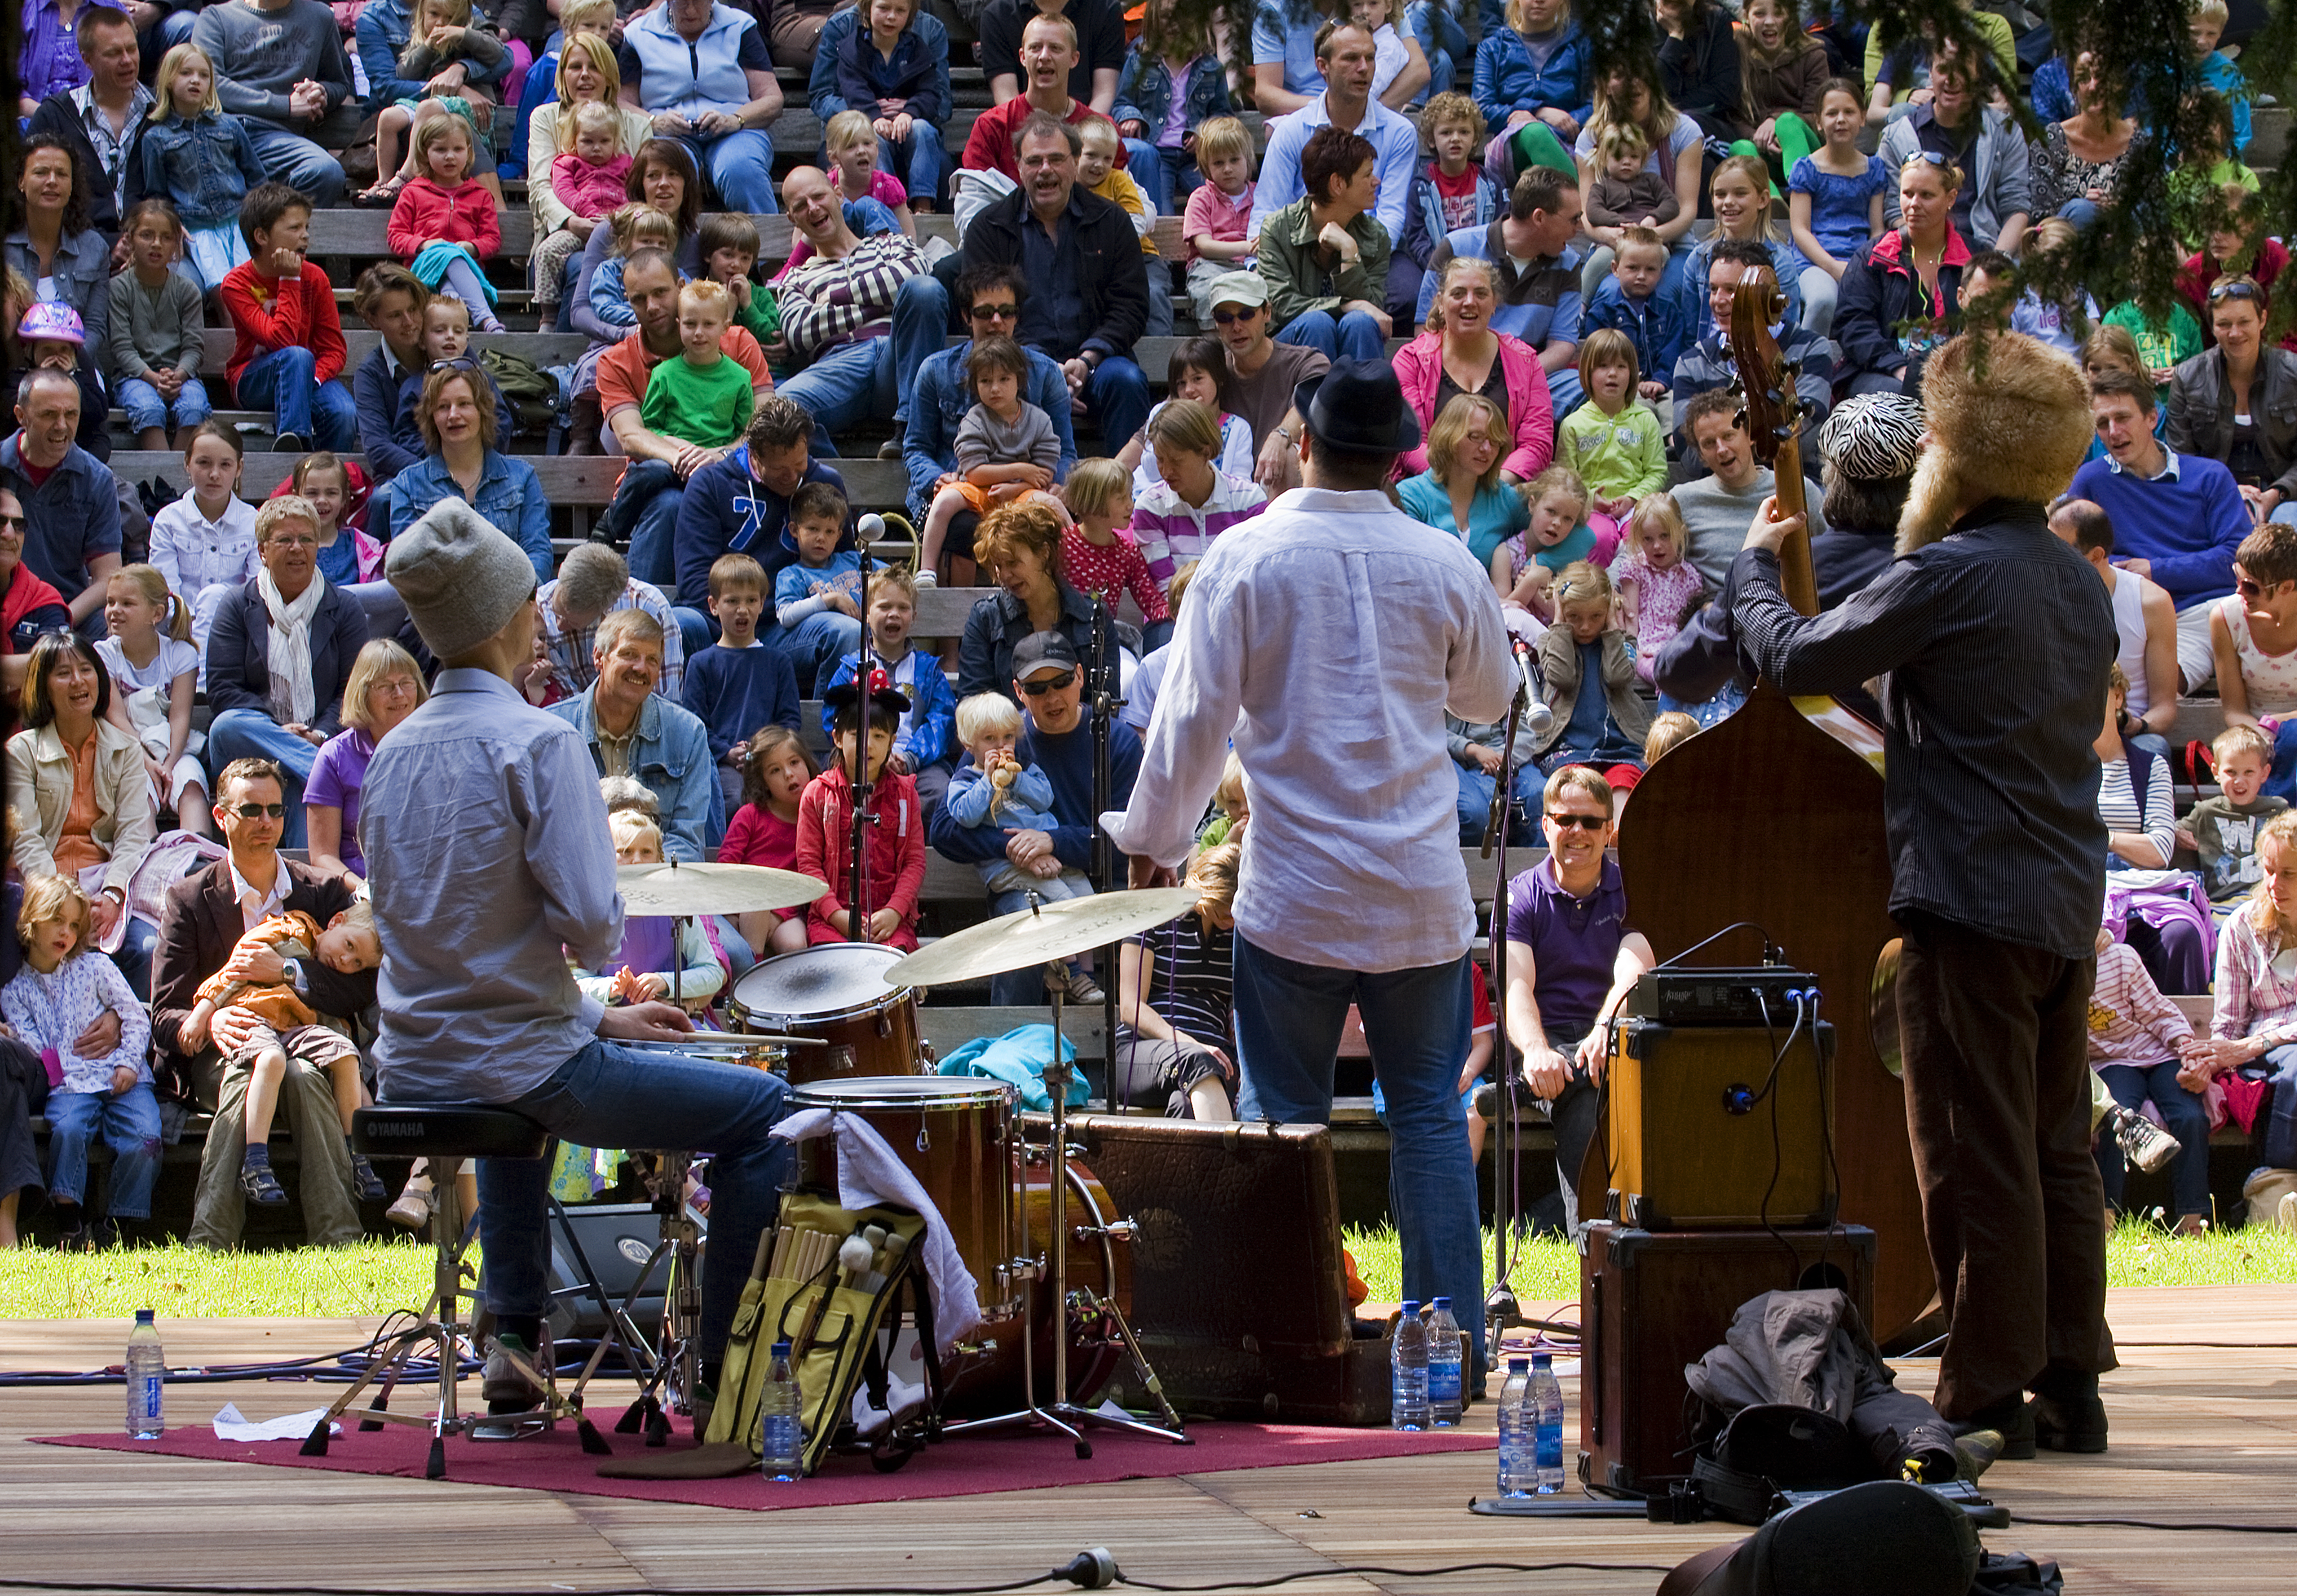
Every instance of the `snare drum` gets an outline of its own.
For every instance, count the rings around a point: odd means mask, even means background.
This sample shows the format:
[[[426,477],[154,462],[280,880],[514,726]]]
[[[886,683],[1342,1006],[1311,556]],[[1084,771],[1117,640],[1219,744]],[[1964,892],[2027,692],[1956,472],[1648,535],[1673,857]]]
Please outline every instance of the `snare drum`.
[[[846,1077],[914,1076],[921,1074],[915,991],[888,984],[883,972],[904,955],[897,950],[876,944],[847,942],[819,945],[762,961],[737,983],[728,1006],[729,1022],[737,1032],[763,1036],[794,1034],[819,1039],[828,1047],[789,1049],[785,1073],[793,1085]]]
[[[1010,1210],[1015,1144],[1010,1140],[1011,1089],[1002,1083],[976,1079],[910,1076],[819,1081],[793,1087],[786,1098],[789,1109],[828,1108],[858,1115],[879,1133],[939,1207],[945,1229],[976,1282],[980,1317],[994,1324],[1019,1314],[1018,1291],[1005,1279],[1012,1253]],[[831,1191],[836,1190],[836,1147],[830,1138],[816,1138],[796,1144],[799,1183]]]

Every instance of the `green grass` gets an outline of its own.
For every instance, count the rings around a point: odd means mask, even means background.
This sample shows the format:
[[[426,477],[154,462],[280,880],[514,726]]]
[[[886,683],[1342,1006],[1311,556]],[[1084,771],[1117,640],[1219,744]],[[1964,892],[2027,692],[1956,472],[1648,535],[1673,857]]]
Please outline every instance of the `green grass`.
[[[161,1317],[330,1317],[377,1314],[420,1307],[429,1290],[433,1257],[430,1246],[411,1239],[370,1240],[350,1246],[223,1254],[175,1245],[70,1255],[30,1248],[0,1252],[0,1318],[130,1318],[138,1308],[153,1307]]]
[[[2262,1225],[2212,1233],[2198,1238],[2177,1239],[2139,1219],[2128,1218],[2109,1236],[2108,1246],[2109,1285],[2116,1287],[2288,1284],[2297,1281],[2297,1235]],[[1519,1300],[1575,1300],[1579,1292],[1579,1262],[1575,1251],[1560,1238],[1537,1238],[1523,1244],[1511,1278]],[[1402,1296],[1399,1238],[1392,1227],[1347,1230],[1344,1238],[1374,1301],[1395,1302]],[[1480,1245],[1488,1272],[1493,1232],[1486,1230]]]
[[[370,1240],[355,1246],[219,1254],[176,1245],[73,1255],[29,1248],[0,1253],[0,1317],[128,1319],[136,1308],[151,1306],[166,1317],[329,1317],[375,1314],[419,1306],[428,1290],[432,1255],[427,1245],[409,1239]],[[2297,1236],[2260,1226],[2180,1241],[2136,1219],[2126,1221],[2109,1238],[2109,1281],[2116,1287],[2297,1283]],[[1577,1255],[1560,1238],[1526,1241],[1512,1275],[1518,1296],[1527,1302],[1576,1300],[1579,1281]],[[1397,1232],[1384,1227],[1347,1230],[1345,1239],[1375,1301],[1394,1302],[1402,1295]],[[1484,1232],[1482,1255],[1488,1261],[1492,1233]]]

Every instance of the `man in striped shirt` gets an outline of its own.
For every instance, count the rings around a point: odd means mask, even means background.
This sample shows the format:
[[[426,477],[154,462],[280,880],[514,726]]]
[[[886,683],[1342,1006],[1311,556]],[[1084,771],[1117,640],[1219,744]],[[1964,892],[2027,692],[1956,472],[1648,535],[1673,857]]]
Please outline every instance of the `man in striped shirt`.
[[[2092,1156],[2087,1030],[2106,852],[2095,739],[2117,640],[2108,599],[2081,558],[2050,533],[2044,507],[2080,465],[2089,433],[2087,391],[2079,369],[2031,338],[2004,335],[1948,342],[1926,366],[1923,399],[1930,435],[1900,525],[1899,560],[1834,611],[1800,617],[1781,594],[1777,549],[1789,529],[1766,500],[1731,570],[1728,598],[1744,650],[1764,678],[1791,695],[1840,691],[1880,676],[1886,736],[1886,819],[1895,878],[1889,909],[1905,932],[1898,997],[1907,1109],[1929,1246],[1950,1327],[1935,1402],[1959,1429],[1999,1431],[2005,1457],[2032,1457],[2034,1447],[2102,1452],[2107,1436],[2096,1376],[2116,1365],[2104,1317],[2104,1189]]]

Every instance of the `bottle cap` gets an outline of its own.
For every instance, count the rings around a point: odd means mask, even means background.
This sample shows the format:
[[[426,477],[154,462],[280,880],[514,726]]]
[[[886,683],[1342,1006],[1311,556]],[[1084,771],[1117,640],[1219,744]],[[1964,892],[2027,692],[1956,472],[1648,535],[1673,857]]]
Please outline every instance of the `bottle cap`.
[[[773,1346],[771,1355],[777,1358],[786,1357],[791,1353],[792,1343],[786,1339],[776,1341]]]
[[[1532,1356],[1533,1366],[1536,1370],[1545,1370],[1551,1368],[1551,1354],[1545,1352],[1536,1352]]]
[[[1519,1355],[1511,1355],[1509,1359],[1509,1369],[1511,1373],[1520,1373],[1527,1371],[1530,1367],[1530,1358]]]
[[[1453,1299],[1447,1296],[1437,1296],[1432,1299],[1432,1307],[1438,1312],[1449,1311]]]
[[[136,1310],[136,1320],[139,1325],[154,1323],[155,1310],[148,1308]]]
[[[1420,1304],[1417,1299],[1406,1299],[1401,1303],[1401,1313],[1406,1317],[1412,1317],[1418,1313]]]

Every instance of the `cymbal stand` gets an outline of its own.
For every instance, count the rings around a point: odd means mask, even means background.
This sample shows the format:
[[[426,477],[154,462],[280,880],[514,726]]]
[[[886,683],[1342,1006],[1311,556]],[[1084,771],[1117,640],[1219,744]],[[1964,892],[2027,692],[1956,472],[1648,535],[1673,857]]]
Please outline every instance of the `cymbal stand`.
[[[1074,1070],[1062,1055],[1063,991],[1049,983],[1052,1021],[1052,1049],[1042,1075],[1050,1098],[1051,1125],[1049,1239],[1044,1258],[1028,1257],[1026,1202],[1021,1202],[1023,1257],[1016,1260],[1013,1273],[1026,1280],[1031,1300],[1021,1327],[1025,1406],[1006,1414],[946,1426],[943,1435],[1025,1425],[1054,1429],[1072,1439],[1078,1459],[1090,1459],[1092,1451],[1083,1427],[1093,1423],[1168,1440],[1177,1444],[1191,1444],[1121,1314],[1115,1322],[1172,1427],[1082,1407],[1069,1401],[1066,1243],[1069,1233],[1067,1216],[1067,1092]],[[1032,1346],[1035,1329],[1034,1301],[1041,1281],[1052,1302],[1052,1401],[1041,1404],[1037,1401]],[[1086,1296],[1098,1306],[1106,1301],[1089,1291]]]
[[[1525,1322],[1510,1277],[1516,1229],[1522,1218],[1520,1131],[1516,1122],[1518,1074],[1503,1024],[1495,1038],[1496,1106],[1491,1131],[1494,1205],[1493,1282],[1485,1300],[1486,1366],[1495,1366],[1505,1329]],[[1519,687],[1511,701],[1497,778],[1482,851],[1487,858],[1497,852],[1489,949],[1489,986],[1494,1011],[1505,1015],[1505,931],[1508,910],[1508,840],[1513,817],[1514,753],[1526,703],[1525,688]]]
[[[691,1415],[699,1378],[699,1226],[687,1206],[684,1189],[691,1156],[684,1151],[655,1150],[655,1165],[648,1176],[653,1207],[659,1217],[660,1238],[625,1296],[625,1312],[635,1304],[659,1264],[669,1263],[663,1326],[653,1369],[616,1427],[617,1434],[644,1433],[648,1447],[665,1444],[670,1430],[668,1414]]]

